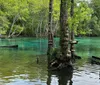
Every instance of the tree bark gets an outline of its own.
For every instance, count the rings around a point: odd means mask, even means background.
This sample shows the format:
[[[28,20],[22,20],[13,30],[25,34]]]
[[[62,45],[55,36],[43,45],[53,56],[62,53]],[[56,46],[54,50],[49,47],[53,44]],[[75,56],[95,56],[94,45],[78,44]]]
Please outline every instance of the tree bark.
[[[53,39],[52,26],[52,17],[53,5],[53,0],[50,0],[49,3],[49,14],[48,27],[48,52],[49,54],[51,49],[53,46]]]
[[[62,57],[61,55],[62,60],[65,60],[65,62],[67,58],[68,63],[70,61],[68,55],[67,57],[68,52],[68,48],[69,38],[68,28],[68,24],[67,19],[68,21],[67,8],[67,1],[69,0],[61,0],[60,9],[60,45],[61,51]]]
[[[71,57],[74,58],[74,51],[75,51],[74,47],[74,43],[72,43],[74,40],[74,30],[72,25],[71,32],[71,45],[70,45]],[[74,12],[74,0],[71,0],[71,7],[70,14],[71,18],[73,18]]]

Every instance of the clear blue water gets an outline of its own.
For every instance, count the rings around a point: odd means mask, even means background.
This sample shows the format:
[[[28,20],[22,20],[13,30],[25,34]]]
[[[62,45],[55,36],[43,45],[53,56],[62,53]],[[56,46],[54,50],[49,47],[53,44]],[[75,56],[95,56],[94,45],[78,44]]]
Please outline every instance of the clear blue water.
[[[93,55],[100,57],[100,39],[99,37],[87,38],[83,37],[85,38],[76,38],[79,42],[76,46],[75,44],[76,54],[81,56],[83,58],[75,63],[74,70],[73,74],[69,75],[67,73],[63,74],[65,75],[64,77],[62,73],[61,75],[57,75],[59,74],[49,72],[47,68],[47,58],[46,54],[47,50],[47,39],[26,38],[5,39],[0,39],[0,46],[9,45],[13,45],[18,44],[18,49],[8,48],[0,48],[0,85],[57,85],[61,84],[64,85],[64,82],[67,83],[65,82],[69,83],[69,79],[71,75],[71,80],[73,81],[72,85],[100,85],[99,72],[100,74],[100,66],[98,65],[92,65],[89,63],[87,58],[92,56]],[[59,39],[57,38],[55,38],[55,47],[58,47],[59,45]],[[37,56],[39,59],[39,64],[36,63]]]

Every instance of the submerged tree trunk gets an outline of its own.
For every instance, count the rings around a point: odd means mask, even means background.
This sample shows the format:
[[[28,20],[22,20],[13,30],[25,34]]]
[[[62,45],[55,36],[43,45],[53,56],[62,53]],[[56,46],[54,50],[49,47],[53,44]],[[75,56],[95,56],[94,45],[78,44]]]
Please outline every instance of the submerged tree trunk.
[[[60,41],[61,55],[61,59],[67,62],[67,63],[70,62],[70,59],[68,55],[67,56],[68,52],[68,48],[69,38],[68,25],[68,21],[67,23],[68,18],[67,13],[67,1],[69,0],[61,0],[60,11]]]
[[[48,27],[48,53],[50,53],[50,51],[53,46],[53,39],[52,26],[52,13],[53,9],[52,8],[53,4],[53,0],[50,0],[49,3],[49,14]]]

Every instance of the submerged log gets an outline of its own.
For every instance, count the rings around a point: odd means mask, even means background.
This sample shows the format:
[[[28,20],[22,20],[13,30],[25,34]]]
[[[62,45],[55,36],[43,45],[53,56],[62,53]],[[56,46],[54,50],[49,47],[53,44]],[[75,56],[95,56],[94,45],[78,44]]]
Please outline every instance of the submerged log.
[[[6,46],[0,46],[2,48],[18,48],[18,45],[8,45]]]
[[[81,57],[75,54],[74,53],[75,59],[81,59]]]
[[[92,56],[91,61],[92,64],[96,64],[100,65],[100,58],[95,56]]]
[[[92,56],[92,58],[100,60],[100,58],[95,56]]]

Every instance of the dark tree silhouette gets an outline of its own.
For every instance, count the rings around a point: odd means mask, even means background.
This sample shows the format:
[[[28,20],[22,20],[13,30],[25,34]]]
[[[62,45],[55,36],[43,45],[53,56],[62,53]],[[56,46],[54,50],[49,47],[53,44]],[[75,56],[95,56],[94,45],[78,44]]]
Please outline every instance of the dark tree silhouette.
[[[53,4],[53,0],[50,0],[49,3],[49,14],[48,27],[48,54],[49,54],[51,49],[53,46],[53,39],[52,26],[52,16],[53,6],[52,8]]]

